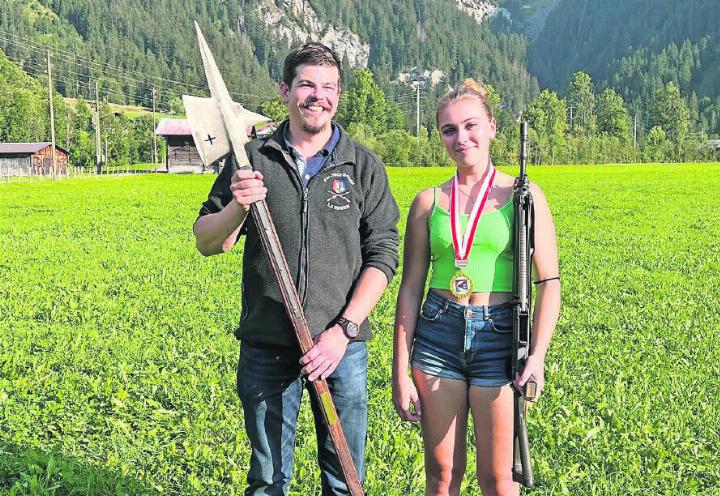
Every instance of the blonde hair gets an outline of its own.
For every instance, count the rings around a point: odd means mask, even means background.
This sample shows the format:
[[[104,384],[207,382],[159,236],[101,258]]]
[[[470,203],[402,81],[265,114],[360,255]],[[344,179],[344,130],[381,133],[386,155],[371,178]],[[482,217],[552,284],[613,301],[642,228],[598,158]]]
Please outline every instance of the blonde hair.
[[[439,125],[439,112],[449,103],[463,98],[474,97],[479,99],[489,119],[494,118],[488,101],[488,90],[483,84],[471,78],[467,78],[461,83],[452,88],[438,101],[436,113],[436,125]]]

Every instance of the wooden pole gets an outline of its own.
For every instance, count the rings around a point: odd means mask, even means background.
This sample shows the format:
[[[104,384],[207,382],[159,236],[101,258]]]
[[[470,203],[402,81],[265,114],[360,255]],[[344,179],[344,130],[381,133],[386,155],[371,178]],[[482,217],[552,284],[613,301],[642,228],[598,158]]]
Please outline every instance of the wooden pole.
[[[633,135],[633,150],[637,149],[637,112],[634,116]]]
[[[57,162],[56,151],[55,134],[54,119],[53,98],[52,85],[51,62],[51,55],[49,50],[47,50],[47,63],[48,85],[49,106],[50,112],[51,141],[52,145],[51,153],[52,159],[52,164],[53,178],[57,180]]]
[[[153,162],[154,172],[157,172],[157,138],[155,133],[156,125],[156,107],[155,100],[156,90],[153,85],[152,92],[152,114],[153,120],[152,118],[153,126],[152,130],[153,138]]]
[[[101,155],[100,126],[100,110],[99,97],[98,82],[96,79],[95,84],[95,91],[96,115],[95,124],[96,146],[96,162],[95,173],[97,174],[101,172]]]
[[[302,354],[307,353],[314,345],[298,294],[273,222],[266,201],[261,200],[251,205],[251,210],[262,244],[278,283],[284,306],[296,335]],[[364,496],[364,492],[354,465],[352,457],[326,380],[319,378],[310,383],[320,406],[337,455],[351,496]],[[237,162],[246,168],[250,169],[247,159],[244,155],[244,148],[240,154],[234,146],[233,151],[236,159],[245,160]]]

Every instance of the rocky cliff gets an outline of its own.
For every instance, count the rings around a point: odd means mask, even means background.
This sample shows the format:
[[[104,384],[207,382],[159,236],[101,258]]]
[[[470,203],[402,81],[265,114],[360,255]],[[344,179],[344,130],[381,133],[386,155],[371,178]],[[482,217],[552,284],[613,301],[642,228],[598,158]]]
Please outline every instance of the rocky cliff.
[[[262,0],[256,4],[256,12],[263,23],[277,38],[285,40],[288,45],[311,41],[319,41],[333,49],[341,59],[345,58],[352,67],[367,67],[370,50],[369,45],[361,41],[358,35],[343,26],[335,26],[321,19],[310,3],[305,0]]]

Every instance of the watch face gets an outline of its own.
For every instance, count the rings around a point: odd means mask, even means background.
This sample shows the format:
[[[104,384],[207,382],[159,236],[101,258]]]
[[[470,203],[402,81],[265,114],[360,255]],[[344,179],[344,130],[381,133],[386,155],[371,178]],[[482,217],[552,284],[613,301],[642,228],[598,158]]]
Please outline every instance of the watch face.
[[[346,325],[345,330],[348,337],[353,338],[358,337],[356,336],[359,334],[359,330],[358,325],[352,322],[348,322]]]

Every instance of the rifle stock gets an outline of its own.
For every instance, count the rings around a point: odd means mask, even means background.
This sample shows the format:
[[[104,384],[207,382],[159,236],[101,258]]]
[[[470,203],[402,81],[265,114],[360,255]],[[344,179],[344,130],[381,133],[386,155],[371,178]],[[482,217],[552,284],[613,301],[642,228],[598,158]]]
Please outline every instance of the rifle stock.
[[[513,199],[514,209],[514,234],[513,310],[512,379],[522,373],[529,354],[529,349],[531,342],[532,294],[531,265],[533,249],[533,229],[534,211],[529,181],[526,174],[527,144],[527,122],[523,121],[521,127],[520,173],[515,182]],[[530,381],[521,389],[514,387],[514,403],[513,480],[529,488],[535,487],[531,463],[526,421],[527,402],[535,399],[535,382]]]

